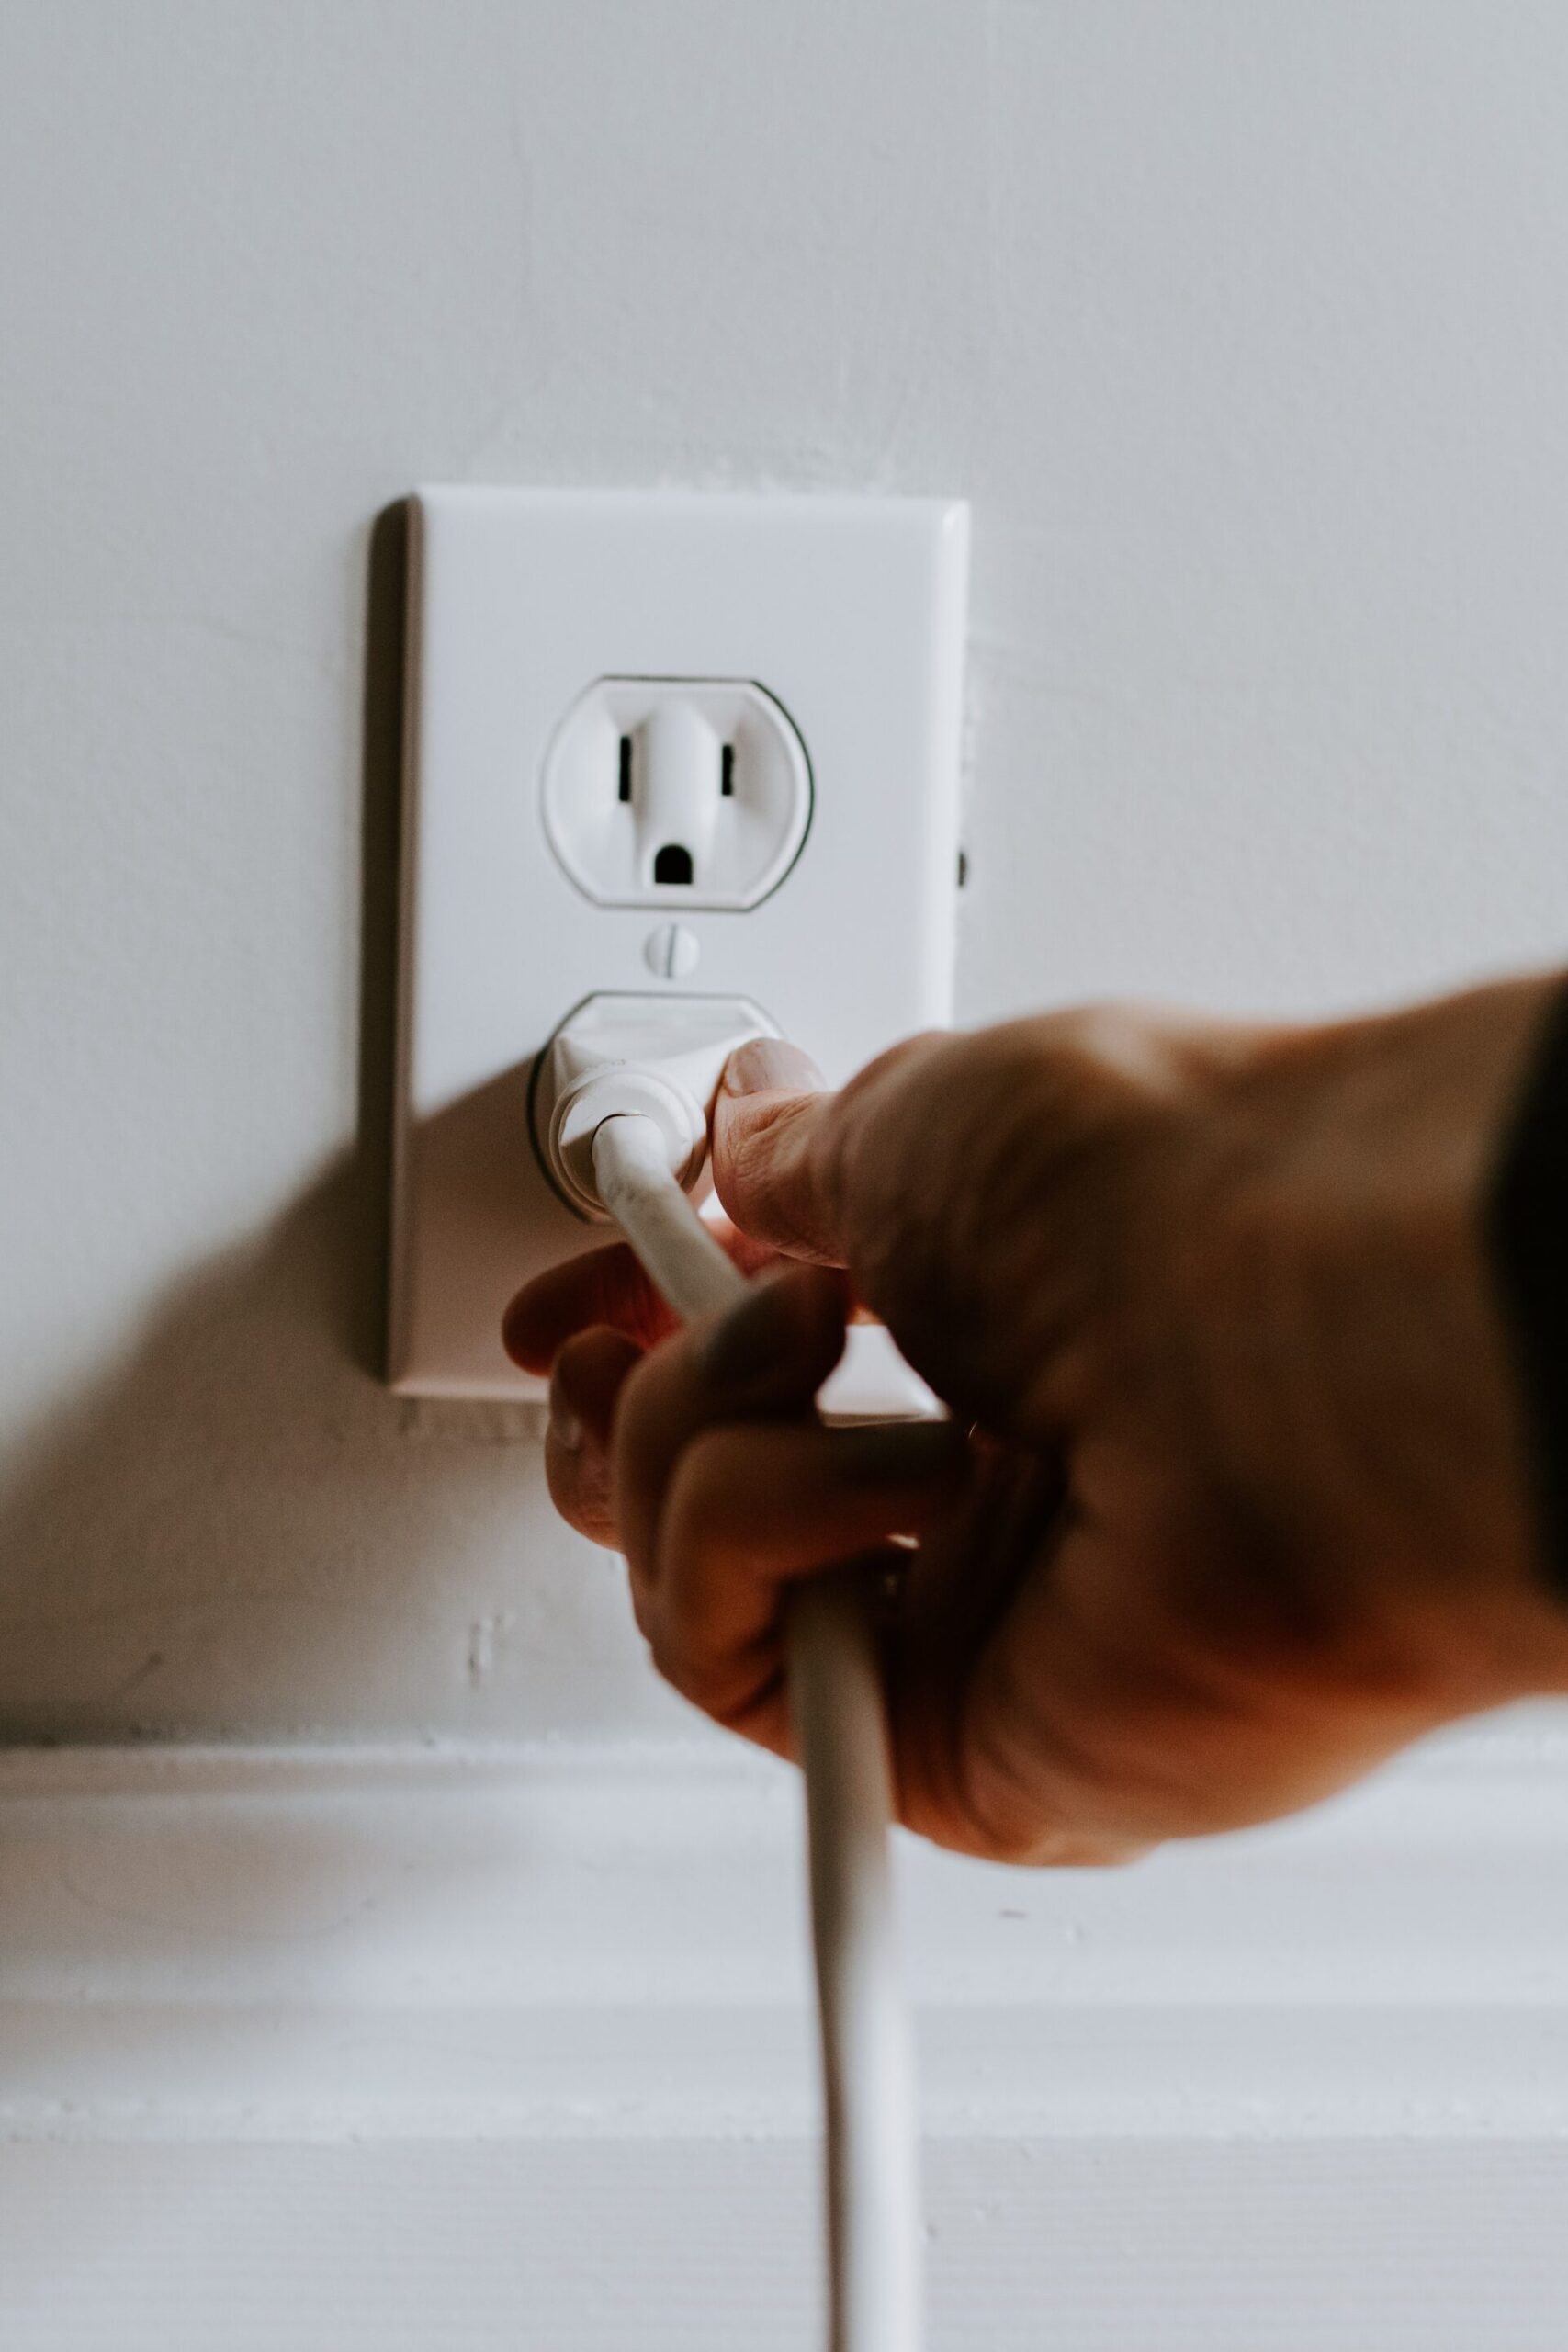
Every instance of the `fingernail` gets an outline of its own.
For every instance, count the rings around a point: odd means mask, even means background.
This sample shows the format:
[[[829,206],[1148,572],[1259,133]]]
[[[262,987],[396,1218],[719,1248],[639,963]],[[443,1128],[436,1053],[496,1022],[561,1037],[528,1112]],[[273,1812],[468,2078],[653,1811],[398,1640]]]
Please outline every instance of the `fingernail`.
[[[722,1078],[723,1091],[737,1097],[770,1091],[818,1091],[826,1086],[822,1071],[807,1054],[787,1040],[761,1036],[738,1048],[728,1060]]]
[[[553,1407],[550,1418],[549,1433],[558,1448],[566,1453],[574,1453],[581,1450],[584,1435],[584,1427],[578,1416],[569,1408],[558,1403]]]
[[[757,1283],[746,1299],[728,1314],[709,1334],[702,1349],[701,1360],[704,1375],[714,1388],[731,1388],[753,1383],[769,1370],[785,1350],[792,1335],[794,1317],[788,1298],[773,1282]]]

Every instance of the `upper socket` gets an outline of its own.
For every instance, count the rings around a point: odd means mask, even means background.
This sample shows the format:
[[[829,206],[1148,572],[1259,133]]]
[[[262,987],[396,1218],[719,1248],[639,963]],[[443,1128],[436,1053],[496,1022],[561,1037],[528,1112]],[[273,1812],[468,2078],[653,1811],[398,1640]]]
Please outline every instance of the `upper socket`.
[[[742,680],[605,677],[593,682],[570,706],[550,742],[544,764],[542,807],[545,831],[557,857],[578,888],[600,905],[741,910],[755,906],[779,886],[801,852],[812,813],[812,778],[806,749],[791,718],[776,698],[757,684]]]

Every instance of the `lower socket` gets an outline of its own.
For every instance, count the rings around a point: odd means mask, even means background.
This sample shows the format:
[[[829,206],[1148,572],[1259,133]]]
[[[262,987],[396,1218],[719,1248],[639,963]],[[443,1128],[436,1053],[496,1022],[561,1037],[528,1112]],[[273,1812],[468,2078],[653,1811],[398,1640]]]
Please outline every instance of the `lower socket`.
[[[560,1023],[536,1066],[530,1102],[532,1137],[541,1165],[562,1199],[584,1219],[606,1221],[592,1173],[592,1138],[605,1117],[635,1114],[652,1119],[664,1138],[671,1170],[687,1191],[699,1193],[706,1185],[707,1111],[726,1061],[735,1049],[753,1037],[781,1034],[767,1014],[745,997],[603,994],[590,996]]]

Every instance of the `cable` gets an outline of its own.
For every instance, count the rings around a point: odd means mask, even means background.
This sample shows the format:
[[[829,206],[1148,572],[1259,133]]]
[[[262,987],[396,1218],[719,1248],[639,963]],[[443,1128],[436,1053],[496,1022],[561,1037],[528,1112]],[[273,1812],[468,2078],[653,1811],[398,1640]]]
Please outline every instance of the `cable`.
[[[683,1321],[726,1311],[746,1295],[747,1282],[694,1209],[671,1168],[666,1136],[651,1117],[633,1114],[606,1116],[597,1125],[592,1141],[592,1168],[599,1198],[622,1230],[652,1282],[673,1313]]]
[[[829,1574],[801,1585],[792,1600],[787,1626],[790,1713],[806,1782],[812,1920],[825,2093],[831,2352],[918,2352],[920,2336],[919,2227],[912,2041],[897,1957],[891,1881],[892,1782],[876,1651],[866,1613],[848,1577]],[[671,1169],[667,1143],[654,1119],[631,1114],[607,1116],[593,1132],[592,1166],[598,1193],[666,1302],[682,1320],[726,1309],[744,1295],[748,1283],[701,1220]]]

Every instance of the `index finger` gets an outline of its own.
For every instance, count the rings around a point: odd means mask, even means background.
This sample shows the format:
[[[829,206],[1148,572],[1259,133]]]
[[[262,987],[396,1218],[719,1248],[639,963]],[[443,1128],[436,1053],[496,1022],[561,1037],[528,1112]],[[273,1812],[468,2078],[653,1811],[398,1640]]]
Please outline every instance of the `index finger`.
[[[581,1332],[600,1326],[611,1327],[647,1349],[673,1333],[678,1323],[627,1245],[618,1243],[584,1251],[542,1272],[514,1295],[502,1317],[502,1339],[508,1355],[523,1371],[547,1374],[563,1347]],[[710,1228],[742,1271],[750,1275],[771,1261],[773,1252],[725,1224],[715,1223]]]

